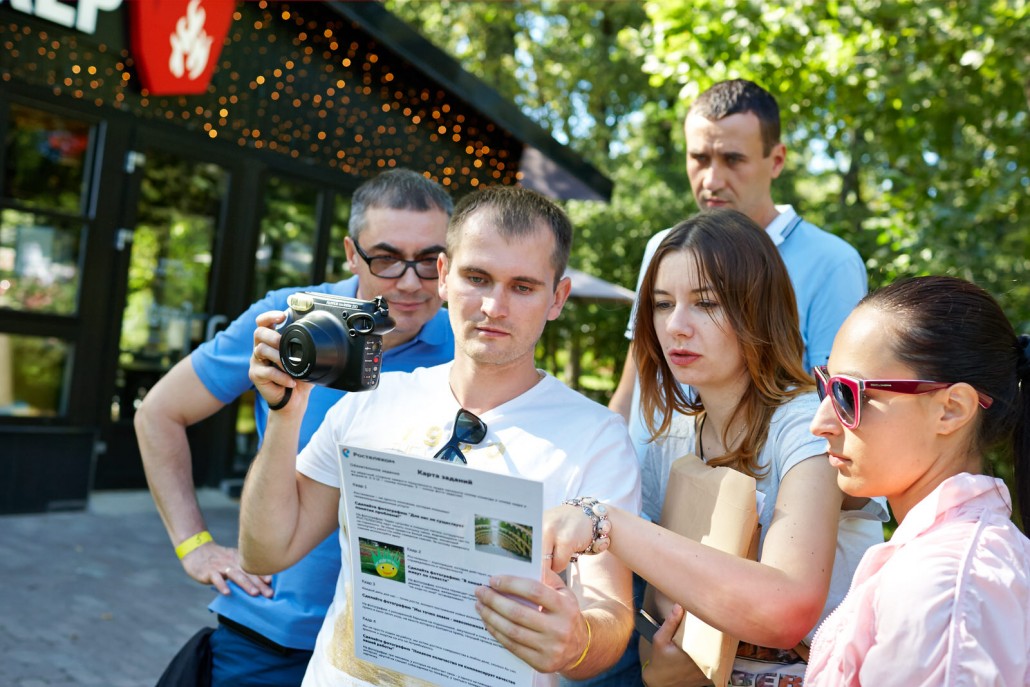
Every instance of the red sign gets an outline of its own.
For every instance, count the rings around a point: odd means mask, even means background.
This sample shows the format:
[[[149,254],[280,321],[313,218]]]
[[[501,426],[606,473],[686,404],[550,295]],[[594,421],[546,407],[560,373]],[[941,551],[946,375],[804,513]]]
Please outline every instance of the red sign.
[[[235,7],[235,0],[134,0],[126,4],[130,11],[132,53],[137,64],[142,85],[153,95],[192,95],[204,93],[211,79],[232,20]]]

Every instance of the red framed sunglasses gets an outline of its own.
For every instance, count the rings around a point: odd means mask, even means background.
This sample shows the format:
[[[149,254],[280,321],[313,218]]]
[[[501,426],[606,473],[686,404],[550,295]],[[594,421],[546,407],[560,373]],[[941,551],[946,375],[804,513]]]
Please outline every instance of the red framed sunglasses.
[[[842,425],[849,429],[856,429],[860,423],[860,409],[862,405],[864,390],[869,389],[887,391],[896,393],[916,395],[944,389],[954,385],[950,383],[920,380],[865,380],[843,375],[830,376],[826,366],[817,366],[812,369],[817,385],[817,391],[820,401],[829,395],[834,410]],[[980,406],[987,410],[992,404],[994,399],[981,392],[977,391]]]

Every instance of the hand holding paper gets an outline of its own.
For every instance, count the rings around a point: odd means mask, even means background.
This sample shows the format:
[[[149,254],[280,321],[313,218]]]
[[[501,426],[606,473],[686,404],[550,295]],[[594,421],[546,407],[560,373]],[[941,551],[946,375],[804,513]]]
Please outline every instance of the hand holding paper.
[[[578,659],[587,643],[587,629],[576,596],[555,573],[547,571],[543,582],[516,576],[496,576],[491,578],[489,587],[476,588],[476,609],[490,634],[504,647],[538,671],[545,673],[558,672],[572,664]]]
[[[687,455],[674,462],[668,478],[666,497],[661,516],[662,525],[672,531],[713,548],[742,557],[754,558],[758,540],[758,517],[756,507],[756,482],[754,478],[726,467],[709,467],[694,455]],[[737,645],[736,639],[693,616],[678,624],[673,643],[681,648],[687,661],[697,669],[697,664],[712,683],[726,684]],[[671,600],[654,588],[649,587],[644,603],[645,608],[656,612],[656,617],[661,617],[665,608],[671,606]]]

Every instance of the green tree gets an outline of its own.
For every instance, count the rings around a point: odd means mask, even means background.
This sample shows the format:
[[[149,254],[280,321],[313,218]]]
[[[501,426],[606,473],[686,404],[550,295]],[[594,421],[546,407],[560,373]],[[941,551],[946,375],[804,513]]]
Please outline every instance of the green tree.
[[[1026,146],[1030,67],[1027,38],[1027,2],[889,2],[813,3],[794,0],[777,6],[722,0],[676,0],[646,5],[655,30],[655,57],[649,66],[657,82],[678,84],[685,102],[715,81],[736,77],[751,78],[773,91],[784,110],[788,146],[800,153],[806,165],[790,170],[803,212],[855,244],[867,261],[873,287],[907,274],[948,273],[976,281],[997,296],[1014,322],[1024,330],[1030,328],[1030,225],[1030,147]]]
[[[947,273],[971,279],[994,293],[1019,329],[1030,330],[1030,150],[1026,144],[1030,85],[1027,0],[961,3],[863,0],[821,3],[792,0],[775,5],[744,0],[668,0],[640,3],[559,2],[555,0],[429,4],[388,0],[386,5],[523,108],[528,115],[606,172],[617,185],[611,204],[568,203],[577,228],[573,265],[633,288],[644,243],[650,235],[695,210],[683,168],[682,118],[693,97],[718,80],[739,77],[753,79],[775,93],[783,111],[790,166],[775,188],[777,201],[794,203],[805,216],[852,242],[866,259],[872,287],[908,274]],[[621,364],[625,346],[621,334],[627,310],[575,303],[558,323],[563,341],[576,332],[585,369],[609,380]]]

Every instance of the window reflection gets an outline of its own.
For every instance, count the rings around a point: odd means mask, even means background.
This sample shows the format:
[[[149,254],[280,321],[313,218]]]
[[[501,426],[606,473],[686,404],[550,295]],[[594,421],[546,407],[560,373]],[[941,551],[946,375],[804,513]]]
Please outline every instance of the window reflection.
[[[52,217],[10,209],[0,210],[0,307],[17,310],[61,314],[74,314],[77,308],[81,227],[77,220],[59,220]]]
[[[68,342],[51,337],[20,336],[0,333],[0,416],[39,417],[53,417],[65,414],[65,381],[71,346]]]
[[[167,370],[203,339],[212,245],[223,209],[229,177],[225,169],[215,164],[184,159],[176,154],[154,149],[146,152],[128,274],[128,286],[123,313],[116,390],[111,411],[112,421],[131,419],[146,393]]]
[[[83,122],[12,103],[10,107],[10,123],[5,143],[4,196],[29,206],[76,214],[81,212],[87,155],[92,127]]]
[[[331,229],[326,268],[326,282],[336,282],[352,276],[347,262],[344,244],[344,238],[349,235],[348,223],[350,211],[350,199],[337,195],[333,210],[333,221]]]
[[[261,232],[256,256],[254,290],[255,299],[262,297],[270,290],[287,287],[295,287],[309,285],[313,278],[313,256],[316,242],[318,190],[314,187],[276,177],[270,177],[266,186],[264,215],[261,222]]]

